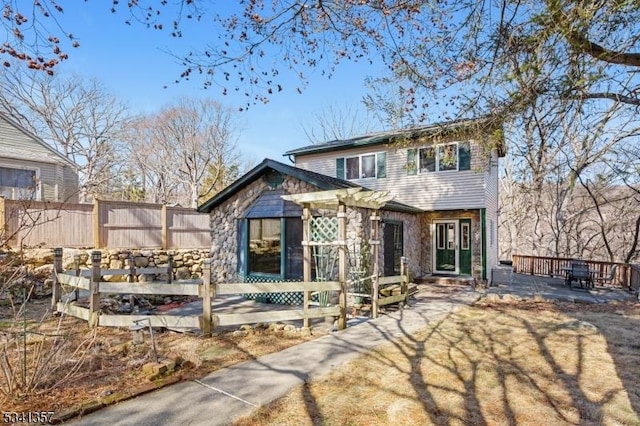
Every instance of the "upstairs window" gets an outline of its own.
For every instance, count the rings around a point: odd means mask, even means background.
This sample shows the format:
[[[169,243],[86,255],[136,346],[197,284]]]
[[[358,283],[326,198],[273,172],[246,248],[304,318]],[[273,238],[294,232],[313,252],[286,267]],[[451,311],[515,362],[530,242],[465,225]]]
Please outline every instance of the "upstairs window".
[[[470,146],[469,142],[452,142],[454,143],[438,144],[420,148],[410,148],[407,152],[407,175],[415,175],[419,172],[424,173],[449,171],[464,170],[470,170]]]
[[[342,179],[353,180],[357,179],[378,178],[386,178],[386,152],[378,152],[380,153],[363,154],[363,155],[348,157],[341,157],[336,159],[336,177]]]

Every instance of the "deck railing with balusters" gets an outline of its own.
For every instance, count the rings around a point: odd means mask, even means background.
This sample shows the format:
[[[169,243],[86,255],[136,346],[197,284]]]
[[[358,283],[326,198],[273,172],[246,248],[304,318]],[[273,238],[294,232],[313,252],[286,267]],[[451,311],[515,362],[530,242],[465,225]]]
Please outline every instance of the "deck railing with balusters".
[[[571,266],[572,258],[561,258],[537,256],[519,255],[513,255],[513,272],[516,273],[556,277],[560,277],[564,276],[563,268],[567,268]],[[614,265],[618,265],[614,276],[611,285],[637,290],[640,289],[640,265],[635,265],[605,261],[585,260],[588,265],[590,270],[595,271],[594,275],[597,277],[605,277],[609,275]]]

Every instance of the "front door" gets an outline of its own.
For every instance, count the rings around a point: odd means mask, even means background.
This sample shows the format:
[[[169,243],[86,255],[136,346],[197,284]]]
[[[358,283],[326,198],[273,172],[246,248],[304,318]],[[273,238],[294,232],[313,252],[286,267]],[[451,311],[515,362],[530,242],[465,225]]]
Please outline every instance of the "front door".
[[[460,275],[471,275],[471,219],[460,219],[459,222],[459,270]]]
[[[434,243],[435,253],[435,257],[434,272],[439,273],[444,273],[455,274],[459,273],[458,266],[458,220],[452,220],[450,221],[439,221],[435,223]]]

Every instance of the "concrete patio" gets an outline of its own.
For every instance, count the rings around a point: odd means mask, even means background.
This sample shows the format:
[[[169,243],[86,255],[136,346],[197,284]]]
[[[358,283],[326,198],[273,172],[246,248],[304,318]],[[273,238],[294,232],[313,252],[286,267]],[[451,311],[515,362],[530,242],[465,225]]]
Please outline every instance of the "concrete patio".
[[[606,303],[639,300],[637,295],[623,288],[610,286],[602,287],[598,286],[593,289],[588,290],[578,287],[568,288],[561,277],[550,277],[513,273],[511,267],[501,266],[493,269],[493,285],[487,289],[487,294],[497,294],[501,296],[508,294],[523,298],[568,301],[580,303]]]

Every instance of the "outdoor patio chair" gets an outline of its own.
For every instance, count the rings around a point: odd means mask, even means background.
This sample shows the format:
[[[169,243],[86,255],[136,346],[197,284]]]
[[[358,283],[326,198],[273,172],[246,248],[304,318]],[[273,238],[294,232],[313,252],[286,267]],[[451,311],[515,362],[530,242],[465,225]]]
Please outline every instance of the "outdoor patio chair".
[[[580,286],[589,289],[593,287],[593,283],[590,271],[587,263],[582,261],[573,261],[571,265],[571,270],[569,273],[567,278],[569,287],[572,289],[572,284],[574,280],[579,283]]]
[[[617,269],[617,265],[613,265],[611,269],[610,270],[609,274],[603,276],[599,276],[594,278],[594,282],[602,285],[607,284],[607,283],[612,284],[614,277],[615,279]]]

